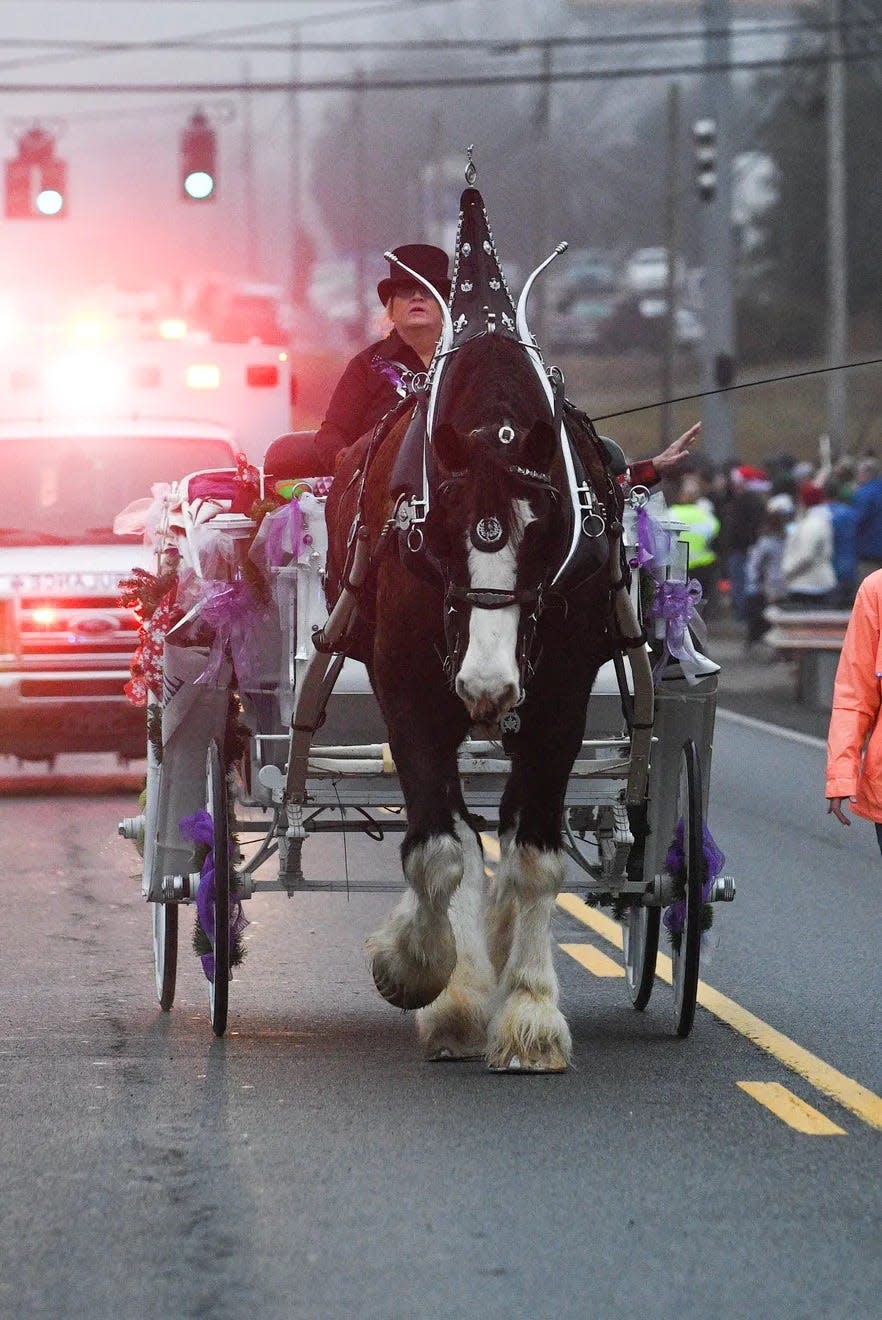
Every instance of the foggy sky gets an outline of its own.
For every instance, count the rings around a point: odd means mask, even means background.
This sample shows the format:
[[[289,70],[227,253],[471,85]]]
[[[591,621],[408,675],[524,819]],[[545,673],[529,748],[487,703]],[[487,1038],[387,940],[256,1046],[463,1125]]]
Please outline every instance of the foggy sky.
[[[699,20],[700,4],[570,3],[566,0],[305,0],[150,0],[0,0],[0,81],[5,133],[4,157],[14,155],[16,138],[35,121],[58,132],[59,153],[69,162],[69,217],[58,221],[0,221],[0,274],[4,287],[75,286],[112,279],[142,285],[221,272],[279,282],[287,280],[296,177],[291,150],[295,128],[300,142],[306,221],[321,231],[308,188],[309,170],[334,168],[334,162],[311,159],[311,138],[334,93],[304,95],[296,119],[291,97],[281,93],[260,95],[214,94],[202,98],[175,89],[150,97],[123,90],[113,95],[64,92],[15,93],[10,88],[28,83],[179,83],[352,76],[356,63],[352,54],[303,53],[295,60],[288,45],[295,38],[356,43],[370,39],[404,41],[418,37],[533,38],[601,22],[607,30],[623,30],[629,22]],[[178,195],[178,141],[187,117],[201,105],[218,129],[220,166],[217,202],[199,207],[180,202]],[[275,51],[245,53],[214,50],[94,54],[51,51],[49,41],[143,41],[211,35],[220,40],[222,32],[279,43]],[[634,83],[610,88],[605,95],[610,129],[634,107]],[[249,142],[254,183],[257,251],[250,251],[245,185]],[[793,7],[771,3],[734,6],[739,13],[779,13]],[[479,55],[450,54],[451,68],[481,68]],[[44,48],[14,45],[29,37],[46,40]],[[495,144],[481,141],[482,159],[491,161]],[[357,56],[368,77],[374,55]],[[440,106],[443,96],[468,97],[468,89],[437,94]],[[407,114],[407,93],[400,93],[401,113]],[[461,152],[466,143],[445,144],[449,151]],[[413,171],[420,161],[398,163]],[[411,72],[403,55],[401,74]]]

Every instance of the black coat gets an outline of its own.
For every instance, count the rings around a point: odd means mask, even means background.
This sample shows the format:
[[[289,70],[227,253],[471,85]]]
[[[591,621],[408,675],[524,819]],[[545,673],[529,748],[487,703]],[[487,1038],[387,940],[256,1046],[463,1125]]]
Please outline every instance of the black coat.
[[[265,471],[274,478],[334,474],[336,455],[374,428],[375,424],[407,393],[402,384],[410,375],[424,372],[426,368],[421,358],[393,329],[383,340],[373,343],[353,358],[346,367],[331,397],[324,420],[313,438],[303,433],[282,436],[269,447],[264,462]]]

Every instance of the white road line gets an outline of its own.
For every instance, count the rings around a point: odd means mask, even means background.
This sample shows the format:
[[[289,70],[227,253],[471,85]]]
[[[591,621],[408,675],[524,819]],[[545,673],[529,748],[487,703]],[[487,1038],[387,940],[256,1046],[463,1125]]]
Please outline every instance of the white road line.
[[[725,719],[760,732],[770,733],[785,739],[824,750],[826,746],[825,740],[811,735],[788,729],[778,725],[717,706],[716,717]]]

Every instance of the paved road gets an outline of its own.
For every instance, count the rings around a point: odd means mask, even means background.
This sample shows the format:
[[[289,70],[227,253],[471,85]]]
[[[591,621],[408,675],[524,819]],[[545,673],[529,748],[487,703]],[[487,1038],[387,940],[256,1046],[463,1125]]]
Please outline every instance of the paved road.
[[[564,1077],[495,1077],[476,1065],[426,1065],[418,1059],[411,1020],[387,1008],[371,987],[360,945],[389,902],[388,895],[257,897],[250,903],[249,956],[232,989],[229,1036],[211,1038],[202,976],[184,941],[178,999],[170,1016],[154,1007],[146,910],[138,896],[137,859],[114,829],[135,800],[111,781],[111,795],[7,794],[0,803],[3,1019],[0,1314],[52,1318],[313,1317],[655,1317],[876,1317],[881,1280],[879,1164],[882,1080],[877,1011],[882,994],[878,941],[882,864],[868,828],[834,829],[818,803],[821,749],[719,718],[710,825],[739,880],[738,902],[718,912],[719,943],[704,979],[727,998],[701,1010],[687,1043],[671,1038],[670,989],[660,983],[645,1015],[635,1014],[602,955],[616,957],[602,913],[560,911],[554,925],[559,944],[589,946],[595,973],[561,950],[562,1002],[573,1027],[576,1066]],[[349,844],[352,881],[396,869],[395,845]],[[318,869],[343,867],[341,840],[311,838],[307,861]],[[842,1130],[834,1134],[797,1132],[795,1119]]]

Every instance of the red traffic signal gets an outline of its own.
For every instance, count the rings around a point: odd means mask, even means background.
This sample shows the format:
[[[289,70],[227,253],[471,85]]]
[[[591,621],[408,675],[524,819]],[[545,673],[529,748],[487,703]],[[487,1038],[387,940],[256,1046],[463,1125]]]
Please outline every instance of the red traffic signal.
[[[180,157],[180,181],[182,199],[189,201],[213,201],[216,191],[216,151],[217,143],[216,134],[205,115],[198,110],[191,117],[182,135]]]
[[[19,140],[17,156],[5,163],[5,213],[7,218],[55,218],[65,215],[67,163],[55,157],[55,139],[43,129],[33,127]]]

